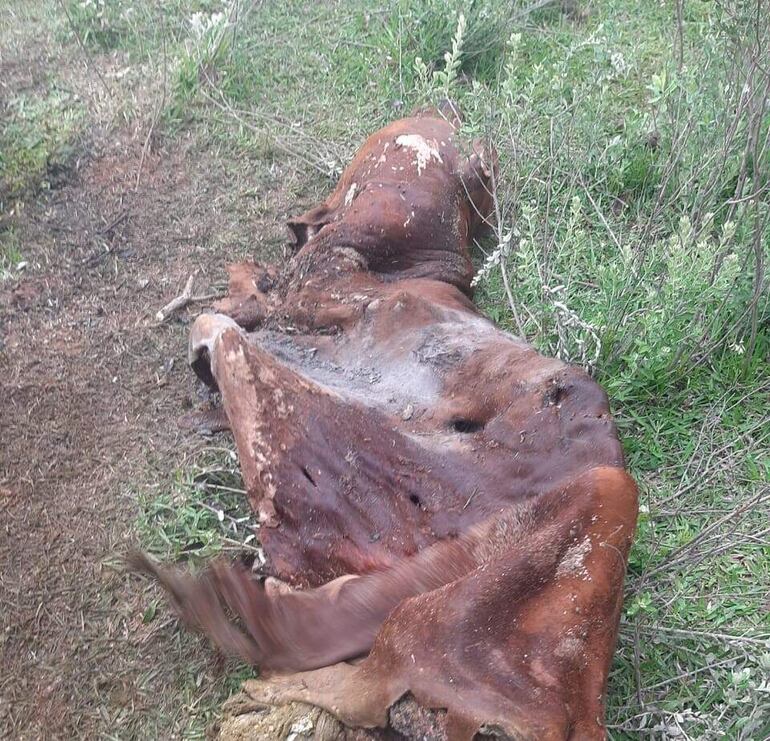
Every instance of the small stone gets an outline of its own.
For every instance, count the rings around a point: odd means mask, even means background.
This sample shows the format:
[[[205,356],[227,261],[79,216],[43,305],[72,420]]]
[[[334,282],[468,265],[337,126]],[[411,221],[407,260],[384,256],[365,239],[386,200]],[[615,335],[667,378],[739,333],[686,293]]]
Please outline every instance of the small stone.
[[[402,412],[401,416],[404,421],[408,421],[412,418],[414,411],[414,406],[409,402]]]

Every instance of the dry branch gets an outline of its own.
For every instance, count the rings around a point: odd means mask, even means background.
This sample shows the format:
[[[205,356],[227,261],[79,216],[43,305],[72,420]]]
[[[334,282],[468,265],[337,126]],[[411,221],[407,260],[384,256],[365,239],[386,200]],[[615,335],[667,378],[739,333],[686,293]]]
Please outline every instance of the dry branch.
[[[217,293],[212,293],[194,296],[192,292],[196,271],[189,276],[181,293],[160,309],[156,314],[156,319],[158,323],[162,323],[172,315],[192,303],[210,300],[222,297]]]

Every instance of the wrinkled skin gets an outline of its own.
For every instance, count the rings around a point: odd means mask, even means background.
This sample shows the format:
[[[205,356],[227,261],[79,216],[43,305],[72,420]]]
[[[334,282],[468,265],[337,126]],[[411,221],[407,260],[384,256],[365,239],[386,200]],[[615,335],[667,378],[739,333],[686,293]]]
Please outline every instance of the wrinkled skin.
[[[195,322],[190,341],[190,363],[203,380],[218,389],[237,445],[249,498],[262,523],[261,536],[272,578],[262,585],[244,566],[216,563],[196,579],[137,555],[135,565],[158,577],[186,624],[207,634],[222,650],[260,666],[270,677],[246,685],[254,699],[275,704],[298,700],[323,707],[349,727],[386,727],[389,709],[408,693],[422,708],[442,710],[442,733],[453,739],[470,739],[479,733],[519,739],[603,739],[604,691],[616,636],[626,563],[637,514],[637,489],[626,471],[605,393],[582,371],[541,355],[482,316],[471,302],[469,244],[491,210],[490,183],[495,156],[478,143],[465,148],[457,141],[453,121],[428,111],[390,125],[367,140],[327,201],[290,222],[297,251],[280,275],[249,263],[231,266],[230,296]]]

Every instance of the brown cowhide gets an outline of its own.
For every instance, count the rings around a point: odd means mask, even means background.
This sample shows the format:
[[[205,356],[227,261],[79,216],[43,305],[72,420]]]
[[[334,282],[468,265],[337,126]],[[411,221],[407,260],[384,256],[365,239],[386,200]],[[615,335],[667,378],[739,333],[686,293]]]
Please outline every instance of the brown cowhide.
[[[296,240],[295,254],[280,273],[252,264],[232,265],[229,297],[193,325],[189,360],[200,377],[218,390],[237,446],[249,500],[259,516],[269,579],[260,583],[245,565],[217,562],[196,578],[138,555],[134,564],[158,577],[185,623],[207,634],[222,650],[261,667],[264,678],[246,685],[250,696],[269,705],[300,701],[323,707],[349,728],[387,728],[396,702],[407,696],[440,719],[440,734],[453,740],[493,735],[518,739],[603,739],[605,685],[616,638],[626,562],[637,515],[637,488],[627,473],[605,392],[582,370],[542,355],[483,316],[471,302],[470,241],[489,215],[495,155],[478,143],[465,146],[457,139],[456,122],[432,110],[388,125],[367,140],[327,200],[289,223]],[[413,714],[392,738],[421,737]]]

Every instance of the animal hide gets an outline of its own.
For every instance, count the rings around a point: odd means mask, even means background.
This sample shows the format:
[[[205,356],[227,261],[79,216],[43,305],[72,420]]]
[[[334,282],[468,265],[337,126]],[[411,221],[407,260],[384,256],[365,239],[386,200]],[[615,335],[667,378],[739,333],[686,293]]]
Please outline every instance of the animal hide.
[[[217,562],[196,578],[141,556],[134,563],[159,578],[184,622],[208,635],[222,650],[261,667],[263,678],[247,684],[247,694],[266,705],[300,701],[324,708],[349,728],[387,728],[399,700],[409,697],[440,725],[437,738],[472,739],[478,734],[519,739],[603,739],[603,696],[617,631],[627,557],[637,515],[637,489],[627,473],[605,393],[584,371],[540,354],[481,315],[471,301],[469,244],[490,213],[495,154],[478,143],[466,146],[457,140],[456,119],[426,110],[390,125],[368,138],[327,200],[289,223],[296,240],[295,254],[280,274],[250,263],[231,266],[230,294],[213,313],[197,318],[190,337],[190,362],[202,380],[218,389],[235,440],[250,502],[259,516],[269,579],[261,584],[246,566]],[[392,737],[423,737],[413,713]]]

